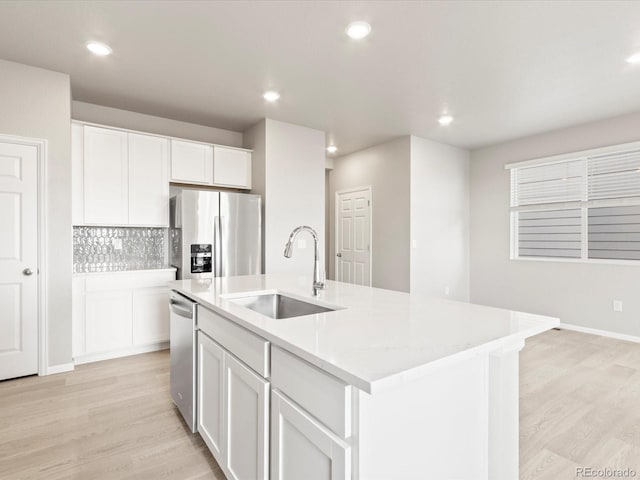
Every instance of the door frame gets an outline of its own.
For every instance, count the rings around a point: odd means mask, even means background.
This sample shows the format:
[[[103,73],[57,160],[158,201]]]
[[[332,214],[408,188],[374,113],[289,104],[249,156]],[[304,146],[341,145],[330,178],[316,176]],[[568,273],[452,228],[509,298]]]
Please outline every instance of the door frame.
[[[372,286],[373,268],[372,254],[373,250],[373,238],[372,234],[373,230],[373,204],[372,185],[364,185],[362,186],[349,188],[336,191],[334,199],[334,270],[336,281],[338,276],[338,258],[337,256],[339,243],[338,230],[339,212],[338,208],[339,204],[338,199],[341,194],[363,191],[368,191],[370,199],[369,212],[370,221],[369,224],[369,263],[370,267],[369,284],[370,288]]]
[[[0,142],[37,147],[37,170],[38,174],[37,185],[37,204],[38,250],[37,254],[38,296],[37,322],[38,326],[38,376],[56,372],[50,370],[48,364],[48,320],[47,316],[48,308],[47,283],[48,274],[47,267],[47,245],[48,247],[46,204],[47,198],[47,175],[48,143],[47,139],[39,139],[12,135],[0,134]]]

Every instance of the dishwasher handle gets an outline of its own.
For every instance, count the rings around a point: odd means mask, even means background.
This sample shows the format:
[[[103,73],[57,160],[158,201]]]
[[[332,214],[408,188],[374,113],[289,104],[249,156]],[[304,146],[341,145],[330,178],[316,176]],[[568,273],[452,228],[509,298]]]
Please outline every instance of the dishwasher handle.
[[[174,297],[170,297],[170,305],[171,311],[177,315],[190,319],[193,318],[193,307],[195,303],[188,302],[190,303],[184,302],[179,300]]]

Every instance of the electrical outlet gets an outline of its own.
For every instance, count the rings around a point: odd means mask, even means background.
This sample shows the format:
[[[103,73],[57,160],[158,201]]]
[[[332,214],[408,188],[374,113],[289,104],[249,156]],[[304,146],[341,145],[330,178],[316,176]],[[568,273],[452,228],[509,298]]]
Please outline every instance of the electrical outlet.
[[[451,295],[450,294],[450,290],[449,286],[446,286],[444,290],[444,294],[447,296]]]
[[[617,312],[622,312],[623,310],[623,302],[620,300],[614,300],[613,303],[613,310]]]
[[[114,239],[113,240],[113,245],[115,250],[122,250],[123,248],[123,244],[122,239],[118,238]]]

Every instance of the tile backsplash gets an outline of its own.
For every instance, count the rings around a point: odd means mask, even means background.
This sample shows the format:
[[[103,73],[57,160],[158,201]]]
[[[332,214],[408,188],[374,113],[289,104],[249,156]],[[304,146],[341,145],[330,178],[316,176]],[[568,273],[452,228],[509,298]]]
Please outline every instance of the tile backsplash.
[[[167,267],[167,229],[159,228],[74,226],[73,231],[73,273],[122,271],[161,268]]]

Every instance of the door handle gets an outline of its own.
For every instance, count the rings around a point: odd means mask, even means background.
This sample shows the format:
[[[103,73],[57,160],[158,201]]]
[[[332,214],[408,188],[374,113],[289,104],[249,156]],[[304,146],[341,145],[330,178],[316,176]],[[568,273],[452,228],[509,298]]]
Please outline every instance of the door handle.
[[[33,271],[29,268],[25,268],[22,273],[27,276],[29,276],[33,274]]]
[[[337,253],[336,257],[337,256],[338,257],[342,257],[342,254],[341,253]]]

